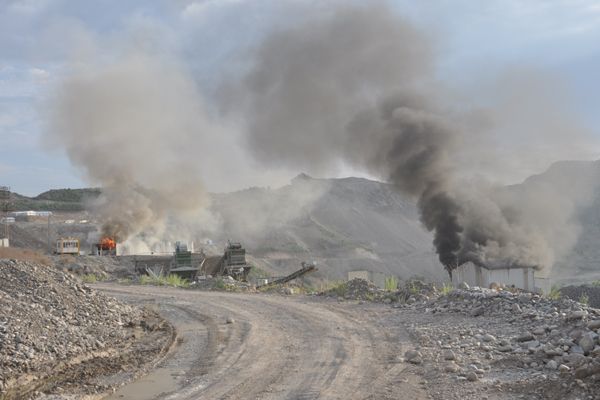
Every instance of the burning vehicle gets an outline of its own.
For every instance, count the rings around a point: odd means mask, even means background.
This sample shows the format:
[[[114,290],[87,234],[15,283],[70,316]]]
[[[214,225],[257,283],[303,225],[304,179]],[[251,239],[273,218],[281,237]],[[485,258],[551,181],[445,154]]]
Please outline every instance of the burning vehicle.
[[[105,236],[101,238],[99,242],[94,244],[92,250],[94,255],[105,256],[117,256],[117,243],[113,238]]]

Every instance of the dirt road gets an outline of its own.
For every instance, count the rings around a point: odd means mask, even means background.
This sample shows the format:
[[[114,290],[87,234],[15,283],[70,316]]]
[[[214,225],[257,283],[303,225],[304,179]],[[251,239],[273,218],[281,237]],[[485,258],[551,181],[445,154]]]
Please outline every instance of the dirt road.
[[[109,294],[130,303],[155,306],[178,330],[179,338],[178,345],[157,368],[144,377],[121,388],[107,399],[135,400],[140,399],[299,399],[428,399],[420,380],[400,358],[411,341],[402,326],[391,328],[379,324],[382,315],[393,310],[381,306],[365,304],[339,304],[335,301],[309,298],[193,291],[139,286],[117,286],[102,284],[95,287]]]

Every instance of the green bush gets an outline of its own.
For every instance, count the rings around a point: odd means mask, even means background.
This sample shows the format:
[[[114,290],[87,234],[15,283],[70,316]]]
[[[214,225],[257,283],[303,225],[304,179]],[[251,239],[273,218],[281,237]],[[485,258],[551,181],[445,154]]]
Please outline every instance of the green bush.
[[[271,275],[266,271],[254,265],[252,265],[250,270],[248,274],[248,279],[252,279],[269,278]]]
[[[90,283],[92,284],[97,282],[98,281],[98,277],[94,274],[84,274],[81,279],[85,283]]]
[[[225,290],[226,286],[226,285],[223,279],[219,278],[217,278],[214,283],[214,288],[221,290]]]
[[[415,281],[411,280],[412,281],[407,282],[407,288],[410,294],[415,295],[419,293],[419,288]]]
[[[388,291],[396,291],[398,287],[398,279],[394,276],[390,276],[392,277],[385,278],[385,290]]]
[[[447,295],[451,293],[454,289],[453,285],[450,283],[444,283],[440,291],[442,295]]]
[[[587,293],[582,293],[578,301],[582,304],[587,305],[589,304],[589,297]]]
[[[322,291],[326,292],[330,292],[334,293],[339,297],[343,297],[347,294],[348,288],[348,283],[344,281],[336,281],[338,282],[331,283],[326,286],[325,290]]]
[[[186,279],[174,274],[171,274],[167,276],[157,275],[144,275],[140,276],[140,284],[145,285],[167,286],[178,287],[189,287],[189,281]]]
[[[547,297],[552,300],[556,300],[560,299],[561,295],[560,289],[558,285],[553,285]]]
[[[178,275],[173,274],[169,274],[165,279],[165,285],[175,287],[189,287],[189,280]]]

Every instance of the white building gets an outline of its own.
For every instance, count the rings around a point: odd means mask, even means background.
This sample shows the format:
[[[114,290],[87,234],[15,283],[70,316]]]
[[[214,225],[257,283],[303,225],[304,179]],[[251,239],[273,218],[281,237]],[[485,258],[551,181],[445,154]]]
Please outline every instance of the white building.
[[[543,279],[539,279],[540,285],[536,285],[535,267],[509,266],[478,266],[471,262],[467,262],[455,269],[452,273],[452,283],[456,286],[463,282],[467,283],[470,286],[476,286],[484,288],[489,288],[490,284],[494,283],[504,285],[508,287],[513,286],[525,290],[534,292],[542,290],[546,291],[547,282]]]

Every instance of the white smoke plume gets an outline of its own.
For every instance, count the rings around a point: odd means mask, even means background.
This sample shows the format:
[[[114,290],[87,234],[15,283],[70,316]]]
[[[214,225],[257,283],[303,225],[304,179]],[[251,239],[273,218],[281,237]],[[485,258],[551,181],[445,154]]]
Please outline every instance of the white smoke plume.
[[[168,217],[192,216],[207,205],[208,199],[202,184],[202,174],[197,160],[201,155],[201,148],[190,146],[202,132],[218,130],[203,111],[204,107],[193,81],[180,66],[141,54],[133,54],[108,65],[79,65],[64,82],[50,105],[50,130],[53,143],[64,147],[73,163],[82,168],[91,183],[103,186],[102,196],[94,206],[104,224],[102,233],[122,241],[143,232],[147,237],[159,236],[165,232]]]

